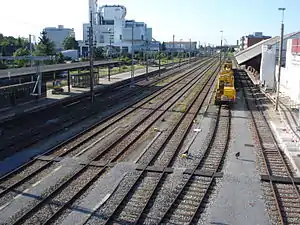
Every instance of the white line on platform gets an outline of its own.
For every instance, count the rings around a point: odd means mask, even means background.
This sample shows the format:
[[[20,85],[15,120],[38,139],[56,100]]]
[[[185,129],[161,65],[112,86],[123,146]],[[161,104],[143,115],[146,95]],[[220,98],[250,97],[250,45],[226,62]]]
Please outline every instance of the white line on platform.
[[[81,155],[95,145],[106,137],[112,133],[116,130],[120,128],[118,127],[115,128],[106,134],[99,138],[99,139],[92,143],[81,151],[74,156],[77,157]]]
[[[6,203],[0,207],[0,211],[6,207],[11,203],[9,202]]]
[[[73,105],[77,104],[81,102],[79,99],[78,101],[71,103],[63,107],[64,108],[69,107]]]
[[[6,119],[10,117],[12,117],[16,115],[15,113],[12,113],[6,116],[0,117],[0,120],[2,120]]]

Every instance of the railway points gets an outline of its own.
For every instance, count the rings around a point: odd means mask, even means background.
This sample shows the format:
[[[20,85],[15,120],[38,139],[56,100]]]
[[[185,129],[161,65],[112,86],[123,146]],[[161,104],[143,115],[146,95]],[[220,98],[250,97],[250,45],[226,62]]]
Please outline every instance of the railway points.
[[[149,224],[272,224],[299,224],[300,213],[299,178],[280,149],[268,120],[272,115],[266,108],[271,104],[251,81],[246,72],[236,68],[234,88],[238,88],[234,96],[235,104],[219,106],[214,104],[215,88],[219,71],[218,59],[211,58],[201,62],[197,62],[178,73],[155,83],[162,88],[124,110],[106,119],[78,137],[58,146],[47,153],[38,157],[22,167],[0,179],[0,218],[10,224],[36,223],[47,224],[110,224],[114,223]],[[240,158],[235,157],[236,152],[240,152]]]

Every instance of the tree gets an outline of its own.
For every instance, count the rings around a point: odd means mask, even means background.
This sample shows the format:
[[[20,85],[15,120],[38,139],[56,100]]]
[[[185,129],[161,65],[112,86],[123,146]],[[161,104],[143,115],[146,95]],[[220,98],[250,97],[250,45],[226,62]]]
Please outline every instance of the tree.
[[[14,52],[13,56],[25,56],[30,54],[29,50],[25,48],[20,48],[18,49]],[[21,60],[15,60],[15,62],[19,67],[23,67],[27,65],[28,61],[29,60],[25,60],[23,59]]]
[[[164,41],[161,46],[161,51],[165,51],[166,50],[166,46]]]
[[[94,48],[94,57],[97,59],[103,59],[104,57],[104,51],[102,47],[96,47],[98,48]]]
[[[47,37],[47,33],[44,31],[41,33],[41,37],[39,37],[39,42],[36,48],[35,55],[38,56],[44,56],[55,55],[55,46],[53,42]]]
[[[63,56],[62,52],[60,52],[56,55],[56,59],[57,63],[64,63],[64,54]]]
[[[74,49],[79,49],[79,46],[78,41],[75,41],[77,40],[73,37],[70,36],[66,38],[63,42],[63,46],[65,50]]]

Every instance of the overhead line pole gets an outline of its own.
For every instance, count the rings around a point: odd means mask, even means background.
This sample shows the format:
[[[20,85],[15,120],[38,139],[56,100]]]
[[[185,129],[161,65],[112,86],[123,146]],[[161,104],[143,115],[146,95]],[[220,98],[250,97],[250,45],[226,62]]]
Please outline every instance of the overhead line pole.
[[[284,18],[284,14],[285,8],[278,8],[278,10],[282,11],[281,31],[280,41],[279,50],[278,74],[277,85],[276,94],[275,111],[278,111],[279,96],[280,86],[281,68],[282,62],[282,53],[283,43],[284,25],[284,21],[283,23]]]
[[[175,46],[175,42],[174,44],[175,40],[175,35],[173,35],[173,42],[172,55],[172,68],[174,68],[174,56]]]
[[[90,65],[90,88],[91,102],[94,103],[94,72],[93,57],[94,53],[93,42],[93,13],[94,12],[90,11],[90,19],[89,36],[89,49],[90,55],[89,59]]]
[[[222,57],[222,51],[223,37],[223,30],[219,31],[221,32],[221,41],[220,54],[220,65],[221,67]]]

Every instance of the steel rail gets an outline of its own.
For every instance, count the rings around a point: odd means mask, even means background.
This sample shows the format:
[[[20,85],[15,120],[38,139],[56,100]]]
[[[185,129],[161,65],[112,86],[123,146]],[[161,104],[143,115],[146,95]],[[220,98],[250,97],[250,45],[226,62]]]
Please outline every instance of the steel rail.
[[[34,206],[30,209],[26,211],[23,215],[16,220],[13,224],[22,224],[22,222],[28,218],[43,205],[50,199],[56,195],[60,191],[67,186],[70,182],[78,177],[89,168],[90,164],[91,163],[96,160],[99,159],[99,155],[97,155],[87,163],[84,167],[79,169],[69,178],[57,187],[55,190],[45,197]],[[174,102],[174,103],[164,110],[164,112],[156,119],[159,119],[164,113],[168,111],[171,106],[176,103],[178,99],[179,99],[203,77],[196,76],[194,82],[190,83],[189,84],[186,89]],[[64,209],[76,199],[73,195],[73,198],[65,204],[45,222],[45,225],[49,223],[57,217],[62,211]],[[108,165],[116,160],[120,156],[118,155],[110,159],[105,166],[101,168],[99,172],[92,178],[93,181],[98,178],[108,169]],[[123,150],[124,153],[127,150],[128,146],[133,144],[140,136],[156,122],[155,120],[144,130],[142,131],[140,135],[127,145]],[[131,129],[125,133],[120,139],[113,143],[106,149],[111,149],[118,142],[126,137],[130,133],[136,129]],[[149,115],[132,128],[136,128],[150,117]],[[82,192],[88,188],[92,183],[92,181],[85,185],[81,192]],[[180,89],[172,96],[167,99],[169,100],[183,90]],[[160,105],[162,106],[169,101],[166,101]],[[156,110],[160,109],[158,107]]]
[[[201,105],[204,103],[205,99],[209,92],[208,90],[212,86],[206,84],[210,83],[208,82],[215,79],[212,72],[211,78],[206,81],[197,95],[194,99],[192,103],[188,106],[188,108],[181,117],[176,124],[172,130],[170,134],[165,140],[159,148],[157,152],[152,156],[146,166],[151,165],[159,154],[163,151],[164,148],[170,140],[175,132],[186,116],[191,108],[194,104],[200,95],[204,92],[205,96],[203,97]],[[118,212],[123,204],[128,198],[130,194],[134,189],[137,184],[144,178],[146,171],[147,170],[143,170],[140,175],[135,181],[128,192],[127,193],[122,199],[121,201],[115,209],[113,213],[109,216],[105,222],[105,224],[108,224]],[[155,185],[147,202],[142,209],[141,213],[139,215],[136,219],[135,224],[140,223],[139,219],[140,221],[141,216],[148,205],[156,190],[159,185],[163,179],[165,172],[163,171],[159,176],[157,184]],[[176,155],[180,149],[181,145],[182,147],[184,137],[187,135],[189,129],[187,129],[182,137],[182,138],[179,145],[175,150],[170,158],[167,163],[168,167],[171,165],[174,160]],[[212,67],[207,68],[206,72],[215,65],[210,66]],[[205,88],[208,89],[205,94],[204,90]],[[189,127],[190,128],[191,127],[191,123],[190,122]],[[199,109],[200,110],[201,106]]]
[[[250,89],[250,93],[254,101],[256,109],[260,112],[260,116],[261,115],[272,138],[280,157],[282,164],[286,170],[286,171],[291,182],[294,190],[300,202],[300,194],[296,184],[295,183],[293,179],[293,175],[291,173],[288,165],[287,165],[285,160],[283,154],[278,146],[276,139],[264,114],[257,105],[258,101],[254,95],[254,91],[252,90],[251,85],[249,79],[246,78],[246,81],[248,89]],[[265,168],[266,168],[268,177],[271,178],[271,173],[272,173],[270,166],[267,159],[268,157],[265,152],[265,149],[263,145],[263,141],[260,135],[259,129],[256,123],[256,120],[253,114],[253,112],[250,106],[249,105],[247,97],[245,92],[244,90],[244,95],[246,102],[247,107],[249,110],[251,114],[252,120],[255,127],[256,132],[256,136],[257,136],[259,140],[259,144],[262,150],[263,161]],[[280,201],[278,195],[278,191],[274,186],[274,180],[273,182],[270,178],[270,184],[273,195],[275,202],[275,206],[278,212],[280,220],[280,222],[282,225],[286,224],[286,216],[285,216],[283,211],[280,206],[281,206]],[[246,87],[243,87],[243,91],[244,89]]]
[[[91,131],[103,123],[104,123],[115,117],[119,114],[129,109],[129,110],[125,115],[110,123],[100,130],[77,144],[72,148],[76,148],[86,143],[94,137],[107,129],[112,125],[118,122],[126,116],[135,111],[140,107],[146,104],[158,96],[165,92],[170,88],[173,87],[187,77],[207,63],[206,61],[188,72],[181,77],[168,83],[164,88],[153,94],[149,99],[144,101],[145,102],[140,103],[135,102],[124,108],[118,111],[98,122],[94,124],[85,130],[79,133],[63,142],[53,147],[44,153],[7,174],[1,177],[0,180],[1,183],[8,179],[19,172],[30,166],[39,159],[36,158],[43,155],[47,155],[68,144],[75,140],[81,136]],[[32,172],[27,178],[27,180],[49,166],[51,162],[50,162],[45,165]],[[13,188],[19,185],[24,182],[21,181],[9,187],[9,189]],[[69,150],[56,157],[61,157],[67,154],[73,149],[69,149]],[[0,197],[8,191],[4,191],[0,192]],[[132,107],[137,104],[137,107]],[[211,59],[207,60],[210,61]]]

